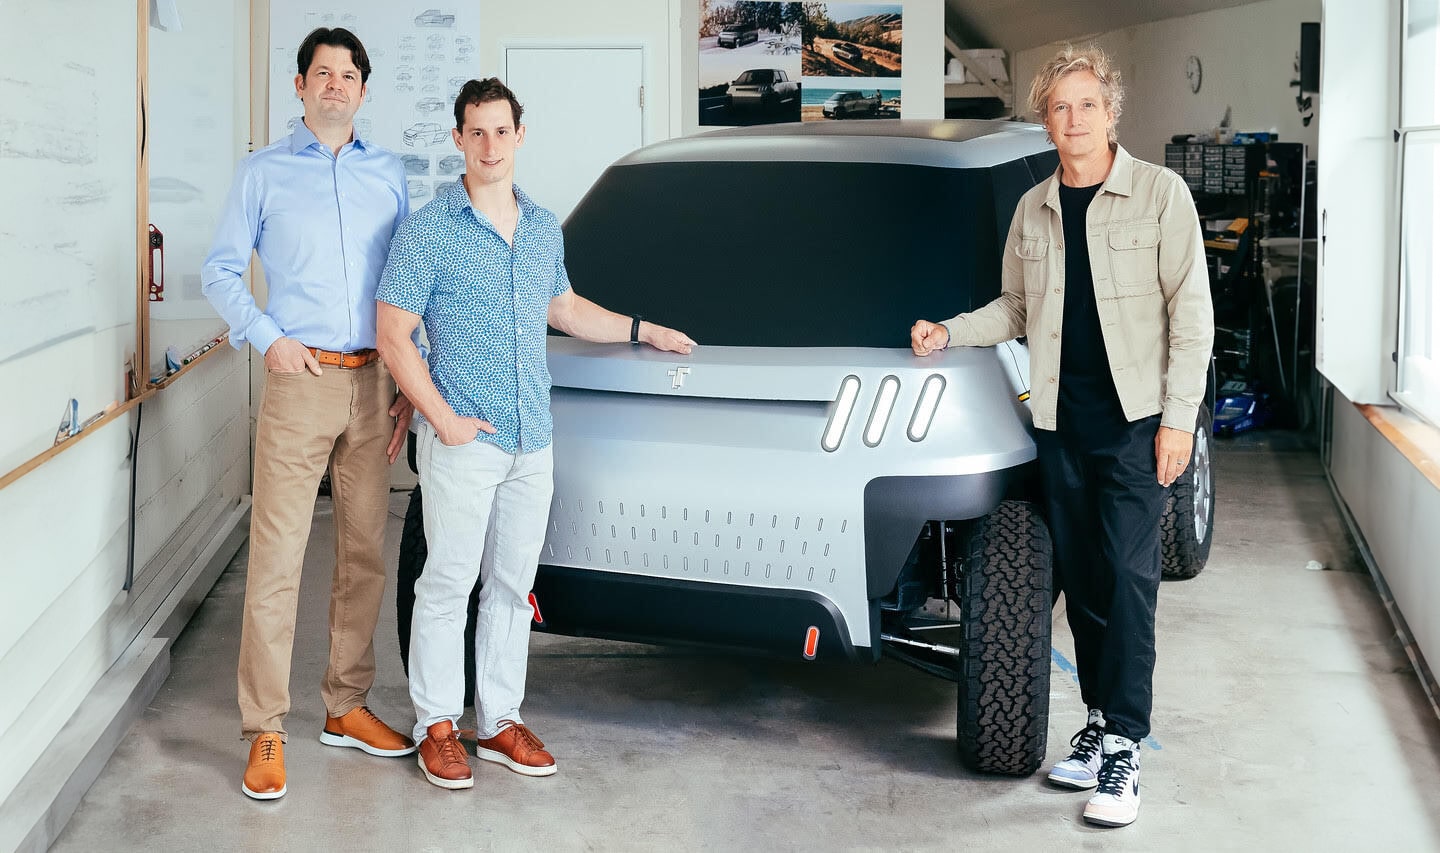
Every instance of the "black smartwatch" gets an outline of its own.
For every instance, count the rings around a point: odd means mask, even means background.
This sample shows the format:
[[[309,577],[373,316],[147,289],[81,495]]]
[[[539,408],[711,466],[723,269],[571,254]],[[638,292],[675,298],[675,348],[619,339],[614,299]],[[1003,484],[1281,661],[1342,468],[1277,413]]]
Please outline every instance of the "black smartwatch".
[[[632,320],[630,336],[630,342],[633,344],[639,344],[639,328],[643,318],[640,314],[636,314],[631,315]]]

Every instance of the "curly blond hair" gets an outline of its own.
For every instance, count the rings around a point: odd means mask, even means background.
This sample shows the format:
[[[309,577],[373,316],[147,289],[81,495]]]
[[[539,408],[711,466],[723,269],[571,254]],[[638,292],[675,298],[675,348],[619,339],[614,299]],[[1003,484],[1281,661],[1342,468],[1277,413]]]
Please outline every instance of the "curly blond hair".
[[[1123,109],[1124,93],[1120,72],[1111,59],[1100,47],[1092,43],[1079,47],[1068,44],[1038,70],[1032,82],[1029,97],[1029,109],[1043,124],[1048,115],[1048,100],[1053,90],[1062,78],[1078,71],[1091,71],[1100,81],[1104,108],[1112,113],[1117,123]],[[1109,143],[1116,143],[1118,139],[1114,124],[1108,130]]]

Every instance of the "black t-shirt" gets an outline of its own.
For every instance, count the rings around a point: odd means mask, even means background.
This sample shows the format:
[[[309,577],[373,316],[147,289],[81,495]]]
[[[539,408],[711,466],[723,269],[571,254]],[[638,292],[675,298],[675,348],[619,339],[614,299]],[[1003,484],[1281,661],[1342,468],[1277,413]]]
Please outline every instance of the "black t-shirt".
[[[1063,227],[1065,283],[1057,419],[1057,429],[1076,439],[1113,437],[1127,422],[1118,398],[1100,326],[1086,232],[1086,210],[1102,185],[1074,188],[1062,184],[1059,188]]]

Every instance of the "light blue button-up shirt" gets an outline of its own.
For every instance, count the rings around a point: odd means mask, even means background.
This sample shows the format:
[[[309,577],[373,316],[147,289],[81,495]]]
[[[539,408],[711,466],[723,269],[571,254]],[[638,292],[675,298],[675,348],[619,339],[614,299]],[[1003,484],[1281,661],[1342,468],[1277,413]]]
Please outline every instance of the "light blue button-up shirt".
[[[534,204],[517,186],[514,190],[520,213],[511,244],[505,241],[485,216],[475,210],[462,182],[458,180],[407,219],[396,234],[376,299],[422,317],[430,347],[429,363],[432,382],[457,415],[485,419],[497,428],[496,434],[478,433],[477,440],[494,443],[510,453],[535,452],[552,444],[552,424],[549,402],[551,380],[546,359],[547,318],[550,300],[569,289],[560,224],[553,213]]]
[[[392,236],[409,211],[403,165],[393,153],[357,137],[334,154],[301,122],[292,134],[245,158],[240,164],[202,271],[203,293],[230,327],[231,344],[240,349],[247,341],[263,354],[278,337],[287,336],[309,346],[338,352],[374,348],[376,340],[375,294]],[[251,261],[252,250],[258,252],[270,292],[266,308],[262,313],[241,277]]]

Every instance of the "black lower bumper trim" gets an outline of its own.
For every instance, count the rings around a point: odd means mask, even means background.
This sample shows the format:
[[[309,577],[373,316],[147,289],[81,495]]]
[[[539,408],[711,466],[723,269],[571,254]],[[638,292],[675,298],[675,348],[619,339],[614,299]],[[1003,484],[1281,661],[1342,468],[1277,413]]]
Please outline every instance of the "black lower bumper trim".
[[[551,633],[662,644],[684,643],[805,660],[807,634],[811,626],[819,630],[813,657],[815,661],[878,661],[879,647],[863,648],[853,646],[843,617],[831,601],[813,593],[704,582],[681,581],[541,564],[533,588],[539,614],[543,620],[534,627]]]

